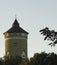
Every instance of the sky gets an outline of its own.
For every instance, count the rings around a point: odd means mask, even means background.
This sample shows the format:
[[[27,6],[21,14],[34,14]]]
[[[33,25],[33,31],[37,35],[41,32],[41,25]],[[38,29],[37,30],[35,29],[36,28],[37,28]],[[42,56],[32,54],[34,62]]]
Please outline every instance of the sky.
[[[53,30],[57,31],[57,0],[0,0],[0,55],[1,57],[5,55],[5,46],[4,37],[3,33],[9,29],[12,25],[16,17],[18,21],[20,25],[20,26],[28,32],[29,32],[28,39],[28,57],[31,57],[35,54],[33,53],[37,53],[44,52],[44,51],[48,53],[50,52],[54,52],[57,53],[57,45],[54,47],[47,46],[49,45],[47,44],[51,41],[44,41],[44,37],[40,34],[39,30],[44,29],[42,28],[48,27],[52,30]]]

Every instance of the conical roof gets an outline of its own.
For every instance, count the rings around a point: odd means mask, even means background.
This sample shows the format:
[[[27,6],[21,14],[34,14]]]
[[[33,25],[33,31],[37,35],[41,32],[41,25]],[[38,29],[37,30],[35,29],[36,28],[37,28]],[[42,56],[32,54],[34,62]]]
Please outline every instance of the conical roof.
[[[22,28],[20,27],[18,22],[16,18],[13,23],[11,28],[5,32],[4,31],[4,35],[6,33],[24,33],[28,34],[28,32],[27,32]]]

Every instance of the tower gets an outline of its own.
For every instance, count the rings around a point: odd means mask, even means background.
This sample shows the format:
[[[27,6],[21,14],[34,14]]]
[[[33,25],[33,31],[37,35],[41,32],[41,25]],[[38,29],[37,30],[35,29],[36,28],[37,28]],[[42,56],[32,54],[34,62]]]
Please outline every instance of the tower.
[[[27,56],[27,42],[28,32],[27,32],[23,29],[21,28],[16,18],[13,23],[11,28],[5,32],[4,32],[5,46],[5,56],[11,56],[9,57],[13,56],[11,57],[21,56],[22,58],[26,58]]]

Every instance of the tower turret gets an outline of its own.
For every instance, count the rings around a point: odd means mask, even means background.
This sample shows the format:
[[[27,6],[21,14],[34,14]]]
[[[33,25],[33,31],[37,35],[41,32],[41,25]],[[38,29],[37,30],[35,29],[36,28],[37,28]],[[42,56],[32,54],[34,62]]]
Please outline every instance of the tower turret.
[[[11,57],[21,56],[23,58],[27,57],[27,42],[28,32],[27,32],[23,29],[21,28],[16,18],[15,21],[13,23],[11,28],[5,32],[4,31],[5,44],[5,55],[7,56],[11,56],[9,57],[13,56]]]

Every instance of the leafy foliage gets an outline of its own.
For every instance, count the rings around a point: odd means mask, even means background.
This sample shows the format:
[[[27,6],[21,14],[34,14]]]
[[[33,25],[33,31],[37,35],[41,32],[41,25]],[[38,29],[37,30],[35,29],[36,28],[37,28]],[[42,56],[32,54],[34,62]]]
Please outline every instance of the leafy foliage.
[[[2,65],[18,65],[22,62],[22,58],[18,56],[14,58],[12,57],[10,58],[5,56],[3,62],[4,64]]]
[[[30,58],[30,60],[27,58],[21,60],[21,58],[20,57],[12,58],[5,57],[4,61],[1,57],[0,61],[0,65],[57,65],[57,54],[52,53],[48,53],[48,54],[44,52],[40,53],[35,53],[33,57]]]
[[[20,64],[21,65],[29,65],[29,59],[27,57],[25,60],[24,58]]]
[[[56,32],[53,30],[49,30],[48,26],[47,28],[46,26],[45,28],[40,30],[41,34],[45,36],[44,39],[45,40],[50,40],[52,42],[47,45],[51,45],[51,47],[56,45],[57,43],[57,32]]]
[[[44,52],[42,53],[38,54],[40,53],[33,54],[35,55],[30,59],[30,65],[57,65],[57,55],[53,53],[50,53],[48,54]]]

